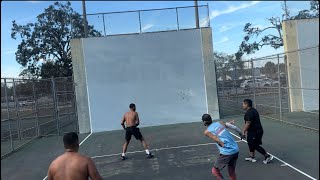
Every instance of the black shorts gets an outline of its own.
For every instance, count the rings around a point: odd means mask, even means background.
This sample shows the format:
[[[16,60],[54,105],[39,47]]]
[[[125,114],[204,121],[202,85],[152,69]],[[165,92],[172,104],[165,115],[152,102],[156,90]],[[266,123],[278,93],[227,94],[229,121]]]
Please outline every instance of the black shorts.
[[[139,129],[140,128],[138,128],[134,126],[130,127],[128,127],[126,128],[126,132],[125,137],[126,141],[130,141],[131,140],[131,136],[134,135],[134,137],[138,140],[142,140],[143,137]]]
[[[224,155],[220,154],[217,160],[214,165],[214,167],[220,170],[220,171],[226,166],[228,166],[228,168],[234,168],[236,167],[236,163],[238,158],[239,152],[236,153],[231,155]]]
[[[255,147],[263,144],[262,143],[263,132],[248,132],[247,140],[249,148],[251,147]]]

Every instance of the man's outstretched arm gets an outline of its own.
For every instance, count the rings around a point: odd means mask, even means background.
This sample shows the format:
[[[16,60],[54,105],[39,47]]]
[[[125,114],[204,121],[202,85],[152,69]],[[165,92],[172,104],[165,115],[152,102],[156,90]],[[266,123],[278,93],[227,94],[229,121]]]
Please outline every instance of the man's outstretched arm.
[[[225,125],[226,127],[233,130],[237,132],[241,138],[242,140],[244,137],[244,135],[238,127],[228,122],[226,122]]]

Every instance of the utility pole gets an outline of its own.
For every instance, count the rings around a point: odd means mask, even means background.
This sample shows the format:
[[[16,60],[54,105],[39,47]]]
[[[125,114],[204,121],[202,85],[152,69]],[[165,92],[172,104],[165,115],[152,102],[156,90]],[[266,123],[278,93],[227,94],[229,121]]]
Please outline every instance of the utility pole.
[[[88,36],[88,26],[86,12],[85,0],[82,0],[82,6],[83,12],[83,16],[84,30],[85,38],[89,37]]]
[[[284,0],[284,9],[285,7],[284,11],[285,9],[285,15],[287,21],[289,18],[287,7],[287,5],[286,0]]]
[[[195,12],[196,24],[196,28],[199,28],[200,27],[199,23],[199,19],[198,6],[198,1],[196,0],[194,0]]]

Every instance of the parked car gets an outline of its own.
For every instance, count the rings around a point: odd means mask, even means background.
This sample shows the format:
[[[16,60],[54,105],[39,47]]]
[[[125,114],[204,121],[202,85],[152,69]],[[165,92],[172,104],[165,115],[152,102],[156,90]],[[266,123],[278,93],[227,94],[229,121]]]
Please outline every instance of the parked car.
[[[273,85],[269,82],[264,81],[260,79],[255,79],[254,81],[252,80],[246,80],[242,83],[241,83],[240,87],[243,88],[250,88],[257,87],[255,88],[262,87],[269,87]]]
[[[21,106],[32,105],[36,102],[33,100],[28,100],[26,101],[20,101],[19,104]]]
[[[246,80],[242,83],[241,83],[240,87],[243,88],[250,88],[257,87],[257,86],[256,82],[255,84],[253,80]]]
[[[268,78],[264,78],[263,81],[268,83],[272,86],[276,86],[275,87],[279,85],[279,81],[273,80]]]

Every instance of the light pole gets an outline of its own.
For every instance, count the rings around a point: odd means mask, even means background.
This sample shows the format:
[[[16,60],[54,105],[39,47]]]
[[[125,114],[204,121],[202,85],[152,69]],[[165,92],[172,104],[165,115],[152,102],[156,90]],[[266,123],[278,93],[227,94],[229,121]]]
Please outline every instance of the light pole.
[[[85,0],[82,0],[82,6],[83,12],[83,16],[84,30],[85,38],[89,37],[88,36],[88,26],[86,12]]]
[[[196,22],[196,28],[199,28],[199,17],[198,8],[198,4],[197,0],[194,0],[195,12],[195,16],[196,20],[195,18]]]
[[[286,0],[284,0],[284,7],[286,20],[288,20],[288,13]]]

